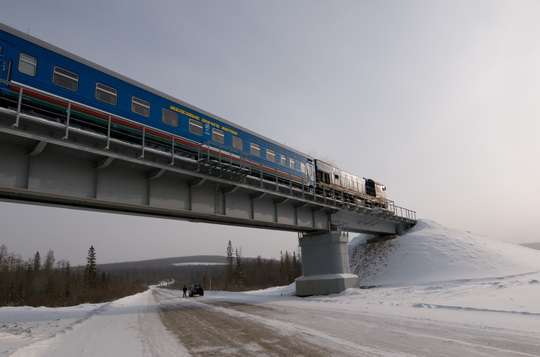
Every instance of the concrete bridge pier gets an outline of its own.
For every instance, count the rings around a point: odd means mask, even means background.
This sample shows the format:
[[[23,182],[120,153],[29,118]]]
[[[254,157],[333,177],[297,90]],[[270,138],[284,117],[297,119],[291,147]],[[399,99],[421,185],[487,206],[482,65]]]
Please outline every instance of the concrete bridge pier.
[[[299,240],[302,255],[303,275],[296,279],[296,296],[325,295],[338,293],[357,285],[358,276],[350,273],[348,254],[348,237],[346,233],[342,232],[326,232],[322,233],[316,233],[304,234]]]

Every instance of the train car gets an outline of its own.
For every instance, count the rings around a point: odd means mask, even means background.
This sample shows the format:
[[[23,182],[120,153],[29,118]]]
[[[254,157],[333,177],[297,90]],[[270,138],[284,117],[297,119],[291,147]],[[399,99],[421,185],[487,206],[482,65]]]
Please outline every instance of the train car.
[[[315,171],[313,158],[298,151],[168,95],[10,27],[0,23],[0,105],[16,107],[19,96],[22,92],[23,103],[34,111],[53,120],[66,111],[66,104],[70,102],[70,114],[74,125],[97,131],[105,130],[110,119],[115,133],[126,140],[139,137],[141,125],[152,128],[145,133],[149,145],[169,147],[172,140],[185,149],[194,153],[204,148],[257,167],[262,171],[291,181],[308,188],[315,186]],[[159,59],[147,62],[159,65]],[[148,71],[155,70],[149,66]]]
[[[320,160],[315,160],[316,178],[316,187],[319,194],[342,197],[345,200],[354,203],[359,203],[366,206],[373,206],[387,208],[386,190],[386,186],[373,180],[360,177],[342,170],[333,165]]]

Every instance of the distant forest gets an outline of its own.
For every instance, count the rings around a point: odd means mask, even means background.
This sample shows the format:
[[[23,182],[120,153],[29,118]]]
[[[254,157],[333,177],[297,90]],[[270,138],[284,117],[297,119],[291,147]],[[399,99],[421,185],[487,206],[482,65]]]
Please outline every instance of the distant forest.
[[[92,245],[88,251],[87,263],[85,267],[72,267],[68,261],[64,260],[56,261],[53,250],[49,250],[43,259],[39,251],[31,258],[24,260],[17,254],[9,253],[5,245],[0,245],[0,305],[58,306],[65,306],[86,303],[104,302],[145,290],[146,286],[142,280],[136,279],[119,275],[112,275],[104,271],[100,272],[97,268],[96,251]]]
[[[157,259],[145,261],[105,264],[99,265],[97,261],[97,252],[92,245],[88,250],[86,266],[72,267],[67,260],[56,260],[53,251],[49,250],[43,258],[38,251],[32,257],[25,260],[15,253],[9,252],[5,245],[0,245],[0,306],[10,305],[17,306],[23,305],[36,306],[62,306],[109,301],[143,291],[150,285],[167,280],[174,280],[173,288],[181,288],[196,283],[202,284],[205,289],[239,291],[265,288],[273,286],[290,284],[302,272],[300,256],[295,252],[282,251],[280,259],[244,258],[240,248],[235,248],[230,240],[224,250],[226,256],[201,256]],[[189,262],[209,262],[215,265],[189,265]]]
[[[224,265],[214,266],[189,266],[189,269],[169,266],[159,273],[163,276],[170,276],[175,282],[171,288],[182,288],[185,284],[188,288],[193,283],[203,284],[204,289],[238,291],[261,289],[281,285],[287,285],[293,282],[302,272],[301,260],[297,252],[281,251],[280,260],[263,258],[259,256],[255,258],[244,258],[241,253],[241,248],[234,248],[230,240],[227,244]]]

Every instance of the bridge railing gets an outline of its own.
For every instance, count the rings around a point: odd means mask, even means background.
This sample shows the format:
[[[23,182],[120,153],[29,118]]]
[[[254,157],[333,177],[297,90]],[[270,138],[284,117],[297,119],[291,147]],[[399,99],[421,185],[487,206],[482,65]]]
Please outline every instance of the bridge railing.
[[[304,200],[337,208],[353,210],[380,215],[390,216],[407,221],[416,221],[416,211],[395,205],[393,200],[386,200],[385,208],[379,207],[369,207],[363,204],[346,200],[343,194],[324,192],[318,193],[303,182],[293,181],[292,179],[265,171],[261,165],[253,162],[246,157],[239,155],[231,155],[209,145],[196,145],[181,138],[155,128],[91,107],[65,99],[57,100],[63,111],[57,108],[46,114],[44,118],[24,113],[25,104],[32,110],[32,103],[24,103],[31,98],[25,98],[25,89],[21,86],[18,91],[13,93],[11,106],[15,112],[15,120],[14,127],[19,127],[23,118],[36,121],[59,128],[65,132],[62,139],[67,140],[72,132],[99,138],[104,141],[104,150],[110,150],[113,144],[128,146],[137,150],[139,159],[144,159],[146,152],[168,158],[171,166],[181,163],[189,166],[195,171],[227,179],[232,173],[236,181],[263,189],[270,188],[282,194],[286,194]],[[92,112],[101,123],[87,121],[74,114],[74,109]]]
[[[408,209],[407,208],[395,205],[394,201],[390,200],[387,200],[387,206],[390,211],[392,211],[395,216],[401,217],[410,220],[415,220],[416,222],[416,211]]]

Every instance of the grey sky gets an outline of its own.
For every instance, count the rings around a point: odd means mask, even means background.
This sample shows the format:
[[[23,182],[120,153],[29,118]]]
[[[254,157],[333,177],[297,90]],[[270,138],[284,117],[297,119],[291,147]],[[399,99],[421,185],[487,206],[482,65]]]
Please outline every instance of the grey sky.
[[[498,239],[518,242],[538,240],[540,196],[540,117],[540,1],[159,1],[3,1],[1,21],[38,37],[305,152],[336,163],[350,171],[386,182],[392,199],[417,211],[423,217]],[[89,244],[95,243],[103,261],[205,253],[222,253],[228,239],[241,246],[245,255],[277,256],[280,249],[297,247],[296,234],[255,230],[9,204],[0,204],[1,242],[26,256],[37,249],[53,248],[58,255],[80,263]]]

